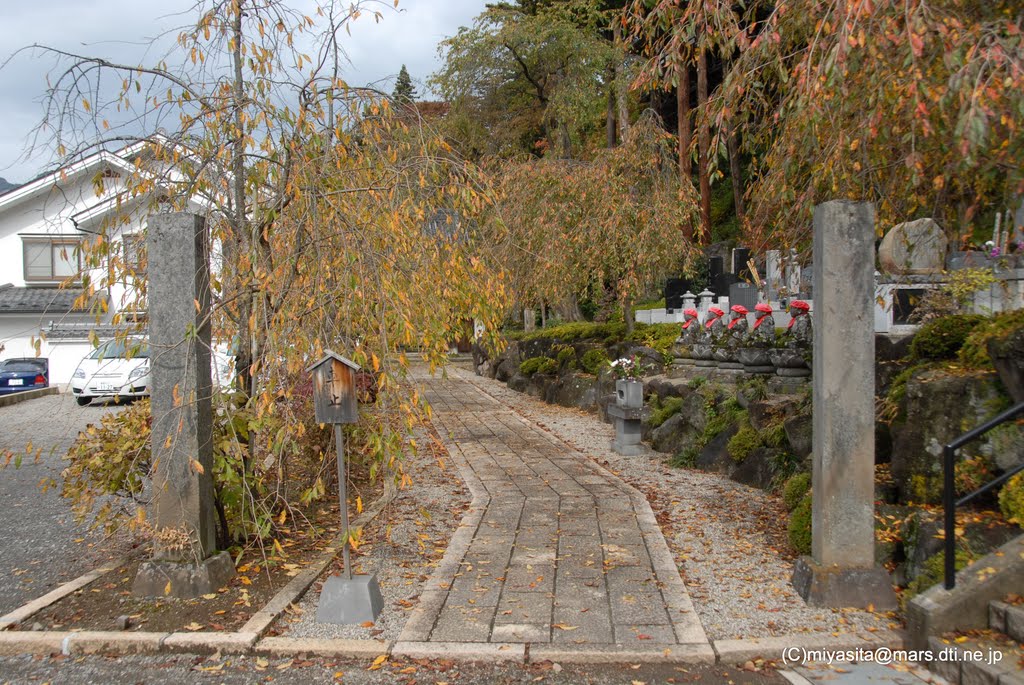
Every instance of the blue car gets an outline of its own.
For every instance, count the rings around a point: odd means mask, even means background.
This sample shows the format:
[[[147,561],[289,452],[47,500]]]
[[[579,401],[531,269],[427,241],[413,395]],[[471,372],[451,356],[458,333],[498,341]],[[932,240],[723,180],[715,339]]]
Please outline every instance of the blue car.
[[[0,394],[6,394],[48,387],[49,383],[49,376],[48,359],[40,358],[14,358],[0,361]]]

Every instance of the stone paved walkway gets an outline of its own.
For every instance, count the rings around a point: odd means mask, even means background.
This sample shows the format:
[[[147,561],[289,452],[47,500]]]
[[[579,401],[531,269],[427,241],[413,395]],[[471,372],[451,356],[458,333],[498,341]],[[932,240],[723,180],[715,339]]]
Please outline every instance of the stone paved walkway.
[[[587,458],[490,397],[468,373],[455,369],[447,379],[420,377],[433,412],[433,423],[472,491],[474,501],[399,640],[409,642],[488,643],[531,643],[534,654],[544,643],[564,649],[604,651],[629,650],[678,652],[685,645],[694,656],[713,653],[649,505],[640,493]]]

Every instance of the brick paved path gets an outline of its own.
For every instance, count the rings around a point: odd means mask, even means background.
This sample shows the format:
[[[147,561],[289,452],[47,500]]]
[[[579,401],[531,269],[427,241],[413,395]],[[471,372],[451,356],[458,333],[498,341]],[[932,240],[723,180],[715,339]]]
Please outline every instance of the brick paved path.
[[[408,642],[544,643],[571,648],[660,650],[686,645],[696,648],[709,645],[651,509],[640,493],[485,393],[470,374],[455,369],[448,380],[421,377],[433,413],[433,423],[472,491],[474,501],[399,640]]]

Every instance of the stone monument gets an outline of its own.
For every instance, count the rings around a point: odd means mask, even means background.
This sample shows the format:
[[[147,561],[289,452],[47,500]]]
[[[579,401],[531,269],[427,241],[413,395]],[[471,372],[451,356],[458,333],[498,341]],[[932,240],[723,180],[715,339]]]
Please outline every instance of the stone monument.
[[[191,598],[217,591],[234,575],[234,566],[228,552],[217,553],[213,474],[210,343],[210,306],[209,237],[204,218],[189,213],[157,214],[149,218],[147,243],[148,255],[149,344],[151,359],[152,454],[153,474],[151,520],[156,531],[152,559],[140,565],[133,587],[134,595]]]
[[[888,574],[875,564],[874,469],[875,390],[873,313],[875,288],[873,263],[874,231],[874,206],[868,202],[831,201],[814,208],[814,257],[815,329],[813,363],[812,556],[799,558],[793,576],[793,585],[809,604],[818,606],[893,609],[898,605]]]
[[[925,218],[909,222],[898,224],[886,233],[878,249],[879,264],[882,271],[892,275],[929,274],[941,272],[945,265],[948,240],[943,230],[933,219]]]

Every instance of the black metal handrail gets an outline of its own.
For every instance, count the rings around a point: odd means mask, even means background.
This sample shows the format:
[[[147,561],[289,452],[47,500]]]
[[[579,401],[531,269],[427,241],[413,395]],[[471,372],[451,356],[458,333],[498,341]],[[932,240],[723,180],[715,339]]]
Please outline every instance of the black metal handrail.
[[[977,497],[998,487],[1020,472],[1024,470],[1024,463],[1019,464],[992,481],[959,499],[955,499],[955,452],[965,445],[979,438],[998,426],[1024,413],[1024,401],[1010,408],[989,421],[965,433],[944,447],[944,573],[944,586],[947,591],[955,588],[955,514],[956,508],[963,506]]]

